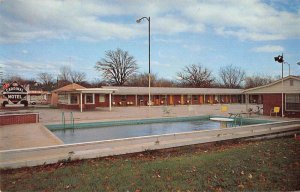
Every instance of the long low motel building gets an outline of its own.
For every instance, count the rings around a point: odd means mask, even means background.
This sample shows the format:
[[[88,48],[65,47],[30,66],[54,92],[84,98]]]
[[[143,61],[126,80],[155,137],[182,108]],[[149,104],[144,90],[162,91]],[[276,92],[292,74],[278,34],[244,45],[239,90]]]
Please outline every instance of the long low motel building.
[[[149,105],[149,87],[125,87],[105,86],[101,88],[86,88],[74,83],[53,91],[52,100],[52,104],[61,108],[86,110],[87,109],[93,109],[97,107],[108,107],[111,109],[112,106],[145,106]],[[151,105],[157,106],[162,105],[190,105],[213,104],[245,103],[245,99],[243,89],[210,88],[186,88],[164,87],[151,87],[150,91],[151,95]],[[262,100],[259,95],[250,95],[250,101],[257,103]]]

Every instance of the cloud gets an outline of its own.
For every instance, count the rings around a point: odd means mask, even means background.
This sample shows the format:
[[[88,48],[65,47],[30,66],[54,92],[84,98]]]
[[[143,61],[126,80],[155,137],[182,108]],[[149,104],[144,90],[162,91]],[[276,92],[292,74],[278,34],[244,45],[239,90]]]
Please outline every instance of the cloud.
[[[23,54],[28,54],[28,50],[24,49],[22,51]]]
[[[182,47],[189,50],[190,51],[195,52],[199,52],[204,50],[204,47],[198,44],[183,44]]]
[[[135,20],[143,16],[151,16],[151,33],[161,35],[169,35],[181,33],[200,33],[204,32],[209,28],[214,29],[217,35],[230,36],[243,40],[262,41],[269,41],[296,38],[300,38],[300,13],[299,5],[292,4],[298,7],[298,11],[279,10],[277,4],[263,2],[258,0],[246,1],[226,0],[200,1],[192,0],[187,2],[179,0],[151,1],[142,0],[138,1],[134,0],[120,1],[91,0],[87,1],[35,0],[28,0],[24,1],[18,0],[9,1],[1,1],[0,12],[0,43],[14,43],[48,39],[75,39],[83,41],[98,41],[110,39],[130,39],[142,36],[146,36],[145,30],[147,23],[136,24]]]
[[[31,62],[14,59],[7,59],[5,60],[0,60],[0,65],[4,66],[3,67],[4,74],[11,74],[9,73],[18,74],[23,74],[21,75],[27,74],[27,73],[32,75],[33,71],[35,73],[45,72],[45,71],[52,74],[57,74],[61,66],[68,65],[68,62],[66,61],[57,61],[49,62],[29,61]]]
[[[183,10],[184,15],[196,21],[201,22],[215,29],[217,34],[225,36],[232,36],[243,40],[266,41],[293,38],[300,38],[300,11],[294,13],[285,11],[279,11],[270,5],[258,0],[250,1],[238,1],[234,0],[222,1],[216,1],[205,1],[201,3],[196,3],[192,4]]]
[[[169,68],[172,66],[170,64],[166,63],[161,63],[158,61],[153,61],[152,60],[151,65],[159,67]]]
[[[284,50],[285,49],[281,46],[275,45],[264,45],[266,46],[257,47],[253,49],[253,51],[258,52],[268,52],[272,53],[273,52],[283,52]]]

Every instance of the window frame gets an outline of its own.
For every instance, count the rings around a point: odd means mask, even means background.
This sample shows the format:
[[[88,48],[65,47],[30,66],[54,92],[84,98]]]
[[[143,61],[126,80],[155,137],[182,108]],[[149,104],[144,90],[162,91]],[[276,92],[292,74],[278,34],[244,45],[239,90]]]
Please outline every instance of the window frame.
[[[69,104],[74,105],[79,104],[79,95],[75,93],[70,93],[69,96]],[[77,103],[72,103],[72,96],[76,96]]]
[[[121,95],[121,99],[120,97],[121,102],[126,102],[127,100],[127,95]]]
[[[69,104],[69,94],[58,94],[58,103],[61,104]]]
[[[85,104],[95,104],[95,94],[93,93],[86,93],[85,96]],[[87,102],[87,95],[92,95],[92,102],[90,103]]]
[[[105,94],[99,94],[99,97],[98,102],[101,103],[105,103],[106,102],[106,98]],[[102,101],[101,98],[105,99]],[[112,100],[113,102],[113,97]]]
[[[300,110],[300,109],[296,110],[298,109],[287,109],[287,96],[289,95],[293,95],[298,96],[298,103],[292,103],[294,104],[298,104],[300,107],[300,94],[295,93],[293,94],[285,94],[285,111],[292,111],[299,112]]]

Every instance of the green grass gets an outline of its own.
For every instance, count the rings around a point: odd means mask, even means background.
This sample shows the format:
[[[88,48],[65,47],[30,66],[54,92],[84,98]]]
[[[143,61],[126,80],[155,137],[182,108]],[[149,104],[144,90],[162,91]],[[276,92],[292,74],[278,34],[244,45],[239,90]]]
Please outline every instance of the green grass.
[[[223,191],[221,190],[232,191],[248,190],[255,191],[287,191],[300,189],[300,141],[293,138],[281,138],[271,140],[250,142],[234,143],[220,143],[208,145],[200,145],[188,146],[175,149],[156,151],[147,151],[143,153],[114,157],[87,160],[68,163],[59,163],[52,165],[12,170],[1,170],[1,190],[4,191],[140,191]]]

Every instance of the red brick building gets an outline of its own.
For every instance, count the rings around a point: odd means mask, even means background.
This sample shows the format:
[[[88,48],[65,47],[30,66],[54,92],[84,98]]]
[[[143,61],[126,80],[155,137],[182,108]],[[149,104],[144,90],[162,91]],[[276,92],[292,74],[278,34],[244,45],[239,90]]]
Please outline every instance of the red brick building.
[[[281,80],[281,79],[270,84],[266,85],[245,90],[243,93],[246,95],[246,99],[252,95],[262,95],[262,99],[264,115],[270,115],[270,112],[276,107],[280,107],[280,111],[277,115],[281,116],[283,111],[283,116],[292,117],[300,117],[300,76],[287,76]],[[283,92],[283,98],[281,97]],[[283,106],[282,103],[282,98],[283,100]]]
[[[184,105],[188,104],[193,105],[207,104],[230,103],[244,103],[244,97],[241,89],[212,88],[187,88],[165,87],[151,87],[150,91],[151,95],[151,99],[152,105],[158,106],[159,105]],[[113,106],[147,106],[149,102],[149,87],[123,87],[107,86],[102,87],[108,89],[116,89],[112,96]]]
[[[61,108],[72,109],[80,109],[81,111],[84,109],[94,109],[97,107],[126,106],[147,106],[149,103],[149,87],[113,87],[91,88],[86,88],[77,84],[73,83],[52,92],[52,105],[55,105]],[[184,105],[188,104],[192,105],[226,103],[244,103],[244,97],[242,93],[243,89],[204,88],[182,88],[160,87],[152,87],[150,91],[151,93],[151,105]]]
[[[97,107],[99,107],[103,106],[111,108],[112,101],[111,100],[111,96],[116,90],[116,89],[94,88],[86,88],[82,86],[75,83],[68,85],[53,91],[52,94],[52,98],[57,98],[52,100],[51,104],[60,107],[58,108],[75,109],[80,109],[81,113],[82,112],[84,108],[85,110],[94,109]]]

